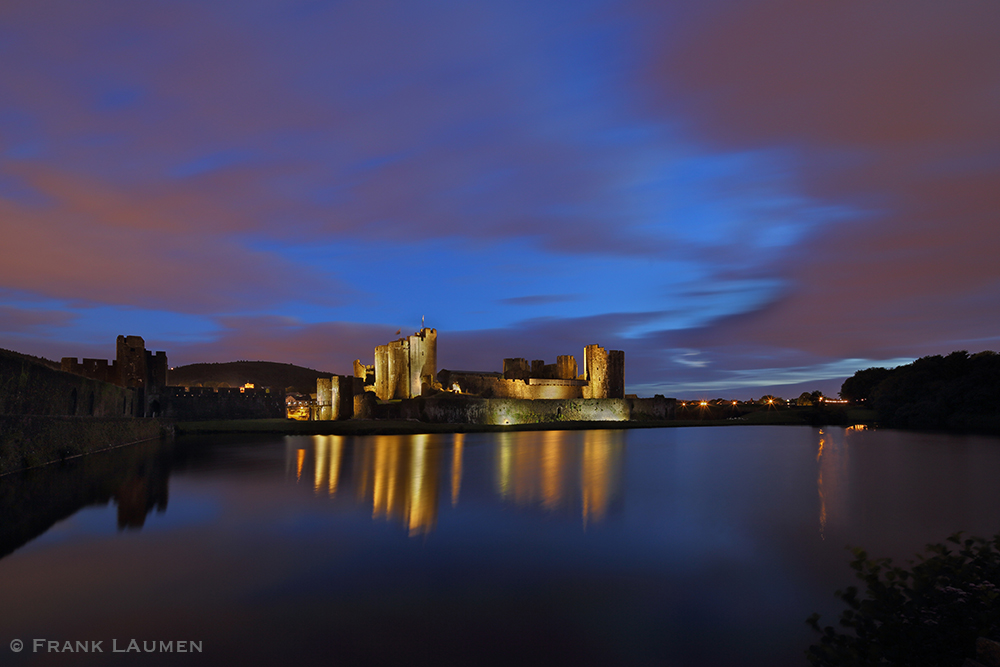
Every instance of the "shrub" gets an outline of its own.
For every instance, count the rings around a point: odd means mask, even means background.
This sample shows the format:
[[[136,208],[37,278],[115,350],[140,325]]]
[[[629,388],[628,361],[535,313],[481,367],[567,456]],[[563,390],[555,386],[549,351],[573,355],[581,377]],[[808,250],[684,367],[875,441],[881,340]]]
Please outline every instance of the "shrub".
[[[871,665],[958,666],[976,653],[976,639],[981,636],[995,637],[1000,629],[1000,590],[993,582],[1000,581],[1000,534],[989,540],[977,537],[962,538],[959,533],[948,538],[946,544],[932,544],[907,568],[893,565],[889,558],[870,559],[864,550],[856,548],[851,566],[867,587],[866,598],[860,599],[855,586],[836,593],[849,607],[841,614],[839,625],[849,631],[842,633],[832,627],[820,628],[818,613],[806,620],[822,637],[806,651],[809,661],[816,666],[850,665],[859,667]]]

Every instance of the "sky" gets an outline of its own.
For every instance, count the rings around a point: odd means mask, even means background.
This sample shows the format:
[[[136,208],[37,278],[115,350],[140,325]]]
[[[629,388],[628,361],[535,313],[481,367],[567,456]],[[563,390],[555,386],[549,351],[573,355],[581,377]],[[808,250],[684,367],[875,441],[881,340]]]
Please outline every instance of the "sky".
[[[374,347],[427,326],[438,329],[438,368],[499,371],[504,357],[553,360],[592,343],[625,351],[626,391],[643,395],[746,398],[819,389],[832,396],[856,369],[903,364],[925,355],[1000,348],[1000,3],[993,0],[899,2],[895,0],[600,1],[155,0],[5,0],[0,6],[0,347],[40,356],[113,358],[116,335],[142,335],[149,349],[167,351],[170,365],[243,359],[285,362],[348,375],[356,357],[370,363]]]

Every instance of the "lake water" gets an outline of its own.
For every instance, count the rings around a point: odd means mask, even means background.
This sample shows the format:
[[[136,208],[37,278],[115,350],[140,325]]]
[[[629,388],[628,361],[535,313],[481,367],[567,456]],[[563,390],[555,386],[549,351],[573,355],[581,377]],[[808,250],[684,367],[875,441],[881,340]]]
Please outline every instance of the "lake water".
[[[403,436],[187,438],[126,448],[0,480],[0,648],[4,664],[247,664],[410,665],[414,664],[805,665],[804,651],[814,638],[804,619],[816,610],[831,624],[842,607],[833,592],[854,582],[845,545],[862,545],[873,555],[906,558],[959,529],[986,536],[1000,532],[1000,439],[834,428],[742,427]],[[35,641],[101,642],[102,653],[49,653]],[[158,652],[117,654],[132,641]],[[194,641],[201,652],[178,654],[179,641]],[[15,638],[26,644],[19,654],[7,648]]]

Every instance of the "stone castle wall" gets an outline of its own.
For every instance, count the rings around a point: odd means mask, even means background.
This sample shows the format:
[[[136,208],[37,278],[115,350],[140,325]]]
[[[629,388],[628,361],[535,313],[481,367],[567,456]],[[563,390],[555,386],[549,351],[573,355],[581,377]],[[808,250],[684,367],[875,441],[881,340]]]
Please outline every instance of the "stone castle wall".
[[[447,391],[454,391],[457,384],[458,391],[486,398],[511,398],[533,400],[557,399],[566,400],[577,398],[584,399],[624,398],[624,353],[620,351],[607,351],[598,345],[589,345],[584,348],[584,374],[578,377],[576,358],[572,355],[559,355],[555,364],[545,364],[543,360],[534,360],[530,362],[523,358],[507,358],[503,360],[503,373],[483,373],[442,370],[438,375],[439,384]]]
[[[631,412],[629,402],[624,399],[542,399],[486,398],[441,394],[428,398],[405,400],[396,405],[387,406],[385,417],[417,420],[432,423],[508,425],[517,424],[586,421],[629,421]]]
[[[266,388],[243,389],[237,388],[181,387],[164,387],[155,393],[151,394],[149,403],[152,411],[158,416],[185,421],[239,419],[274,419],[286,417],[285,392]]]
[[[554,399],[584,398],[583,393],[586,385],[585,381],[573,379],[546,379],[542,378],[508,379],[497,373],[477,373],[442,370],[438,375],[438,380],[444,389],[453,390],[456,384],[461,392],[475,395],[485,398]]]
[[[356,397],[364,393],[363,382],[360,378],[334,375],[330,378],[317,378],[317,404],[316,421],[325,421],[349,419],[355,416]],[[363,407],[358,409],[364,411]]]
[[[584,347],[584,376],[588,383],[588,387],[584,392],[584,398],[612,398],[619,399],[624,398],[624,352],[616,350],[608,351],[595,344]]]
[[[81,362],[72,357],[64,357],[61,361],[61,370],[66,372],[136,390],[136,400],[132,415],[139,417],[155,416],[158,412],[149,408],[150,395],[166,385],[168,368],[166,353],[162,351],[154,353],[145,349],[144,338],[137,336],[127,336],[119,335],[116,340],[116,359],[109,363],[107,360],[85,359]]]
[[[136,390],[50,368],[15,354],[0,352],[0,414],[23,415],[118,417],[134,415],[138,407],[139,400]]]

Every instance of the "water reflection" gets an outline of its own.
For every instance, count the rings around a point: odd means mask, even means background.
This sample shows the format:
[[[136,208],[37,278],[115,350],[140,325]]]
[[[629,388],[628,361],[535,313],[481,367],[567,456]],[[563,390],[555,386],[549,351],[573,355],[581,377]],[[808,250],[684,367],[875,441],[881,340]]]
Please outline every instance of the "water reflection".
[[[816,459],[818,464],[817,489],[819,500],[819,529],[820,537],[825,540],[828,521],[837,521],[843,519],[843,506],[845,495],[844,487],[849,461],[849,442],[851,434],[864,429],[864,425],[860,427],[849,427],[845,429],[820,429],[818,433],[819,439]]]
[[[357,504],[371,506],[373,518],[393,521],[403,524],[413,537],[431,532],[437,521],[443,445],[450,436],[415,435],[411,436],[373,436],[362,438],[349,438],[341,436],[314,436],[310,439],[286,438],[286,475],[290,475],[294,465],[296,483],[308,476],[309,461],[312,465],[313,493],[335,498],[343,486],[350,486],[345,491]],[[457,478],[452,480],[452,499],[457,503],[461,471],[461,439],[450,444],[455,448],[452,461],[458,461]]]
[[[579,497],[583,524],[602,521],[613,501],[620,495],[624,449],[624,434],[620,431],[543,431],[502,434],[496,448],[495,465],[495,487],[500,498],[520,506],[536,506],[548,511],[571,507]]]
[[[352,499],[355,504],[370,507],[373,518],[392,521],[405,526],[411,536],[426,535],[436,527],[442,502],[457,508],[462,492],[463,476],[468,472],[479,477],[484,461],[493,468],[489,475],[499,499],[523,508],[537,508],[547,512],[562,512],[579,506],[583,526],[602,521],[621,494],[624,433],[617,431],[551,431],[502,433],[488,439],[494,446],[493,457],[475,457],[472,470],[468,470],[466,434],[361,437],[323,436],[286,438],[286,475],[300,485],[311,478],[313,494]]]
[[[112,502],[117,506],[117,526],[119,530],[142,529],[147,516],[154,508],[159,512],[165,512],[168,502],[168,480],[170,471],[171,453],[169,445],[155,441],[121,448],[70,460],[60,465],[51,465],[4,476],[0,488],[0,556],[4,557],[45,532],[56,523],[71,516],[84,507]]]

